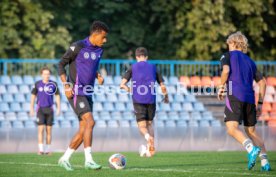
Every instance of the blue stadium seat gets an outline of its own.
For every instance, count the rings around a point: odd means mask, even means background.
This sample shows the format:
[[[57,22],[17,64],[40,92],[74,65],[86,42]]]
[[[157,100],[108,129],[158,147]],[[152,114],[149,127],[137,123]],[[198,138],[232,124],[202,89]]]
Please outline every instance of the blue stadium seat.
[[[172,127],[170,128],[176,127],[176,124],[174,120],[167,120],[165,123],[166,128],[167,127]]]
[[[62,102],[61,105],[61,111],[65,112],[68,111],[68,107],[67,103]]]
[[[180,119],[183,120],[190,120],[190,116],[188,112],[184,111],[182,112],[180,112]]]
[[[218,120],[214,120],[212,121],[211,122],[211,126],[214,127],[221,127],[221,122]]]
[[[202,114],[202,118],[206,120],[213,120],[214,119],[212,113],[208,111],[204,111]]]
[[[133,112],[125,110],[127,111],[123,112],[123,116],[122,114],[124,120],[135,120],[135,116]]]
[[[0,85],[0,94],[4,94],[7,93],[6,87],[4,85]]]
[[[107,122],[107,126],[110,128],[115,128],[119,127],[119,126],[116,120],[110,120]]]
[[[13,112],[7,112],[5,115],[5,119],[8,120],[12,121],[10,120],[16,120],[17,118],[15,113]]]
[[[188,124],[190,128],[191,127],[198,127],[199,126],[197,121],[195,120],[190,120]]]
[[[16,112],[23,111],[20,105],[20,103],[11,103],[10,107],[11,111],[12,111]]]
[[[190,102],[196,102],[197,101],[194,95],[188,94],[190,95],[186,95],[185,100],[185,101]]]
[[[18,129],[24,128],[24,126],[22,122],[23,121],[13,121],[12,127]]]
[[[163,76],[164,82],[167,86],[168,85],[169,81],[167,76]]]
[[[6,112],[10,111],[10,109],[8,103],[0,103],[0,112]]]
[[[23,84],[23,80],[21,76],[15,75],[10,77],[12,78],[11,79],[12,83],[18,85]]]
[[[61,113],[59,116],[55,116],[55,120],[59,121],[63,121],[65,118],[65,117],[67,118],[69,116],[66,116],[64,117]]]
[[[22,111],[29,112],[30,110],[30,103],[26,102],[24,103],[22,103]]]
[[[101,128],[106,128],[106,126],[107,126],[105,121],[103,120],[100,120],[96,121],[96,122],[95,126]]]
[[[130,124],[128,120],[121,120],[120,123],[120,127],[130,127]]]
[[[118,101],[123,102],[129,102],[129,96],[125,94],[120,94],[118,97]]]
[[[133,111],[134,109],[132,102],[128,102],[130,103],[126,103],[127,109],[129,111]]]
[[[174,120],[178,120],[179,118],[179,116],[177,112],[172,111],[171,110],[168,114],[169,119]]]
[[[9,93],[17,94],[19,92],[17,86],[15,85],[9,85],[8,84],[7,89]]]
[[[31,94],[29,93],[30,94],[25,94],[26,101],[29,102],[31,101]]]
[[[104,104],[104,110],[109,111],[114,111],[114,107],[113,103],[107,102],[105,103]]]
[[[106,97],[108,102],[117,102],[118,100],[116,94],[107,94],[107,96]]]
[[[178,96],[177,93],[174,97],[174,101],[179,102],[180,102],[180,103],[185,101],[184,96],[179,94]],[[173,101],[172,99],[171,101]]]
[[[8,76],[3,75],[1,76],[0,77],[0,83],[6,85],[8,85],[12,83],[10,77]]]
[[[130,120],[130,126],[133,127],[138,127],[137,122],[136,120],[132,120],[131,122]]]
[[[25,121],[25,128],[36,128],[36,123],[32,120],[29,120]]]
[[[28,75],[24,75],[23,78],[24,85],[25,84],[32,85],[36,82],[34,82],[34,78],[32,76]]]
[[[3,101],[9,103],[14,102],[14,99],[12,94],[4,94],[3,97]]]
[[[157,113],[157,119],[162,120],[167,120],[168,118],[166,112],[162,111],[158,112]]]
[[[112,114],[111,115],[112,119],[116,119],[114,117],[122,117],[122,114],[118,111],[114,111],[110,113]],[[122,118],[120,118],[120,119],[121,119]]]
[[[189,112],[193,111],[193,107],[191,103],[186,103],[188,102],[184,103],[183,104],[183,110],[186,111],[191,111]]]
[[[164,121],[160,120],[156,120],[158,121],[155,121],[156,126],[162,128],[160,127],[165,127]]]
[[[160,105],[161,110],[164,111],[170,111],[171,109],[170,104],[162,103]]]
[[[71,128],[71,122],[67,120],[62,120],[64,121],[60,121],[60,127],[63,128]]]
[[[167,87],[167,92],[170,94],[176,94],[177,92],[177,91],[175,87],[176,86],[170,85],[168,86]]]
[[[173,76],[172,76],[170,77],[169,78],[169,84],[176,85],[177,85],[177,84],[179,81],[177,77]]]
[[[51,81],[57,82],[57,78],[53,75],[51,75],[50,78]]]
[[[201,120],[199,123],[199,126],[202,127],[209,127],[210,125],[209,121],[205,120]]]
[[[191,114],[191,119],[196,120],[201,120],[202,118],[200,112],[195,112],[194,110]]]
[[[106,76],[104,79],[104,83],[108,85],[113,85],[114,84],[112,76]]]
[[[20,120],[28,120],[29,118],[28,114],[25,112],[18,112],[17,115],[17,119]]]
[[[120,85],[122,78],[121,76],[115,76],[114,79],[114,84],[116,85]]]
[[[125,111],[126,109],[125,104],[120,102],[119,102],[115,104],[115,110],[120,111]]]
[[[74,128],[78,128],[79,126],[79,121],[77,120],[73,120],[72,123],[72,127]]]
[[[1,129],[8,129],[12,128],[11,123],[10,121],[1,121]]]
[[[194,103],[194,110],[197,111],[205,111],[205,109],[203,103],[199,102],[195,102],[197,103]]]
[[[182,108],[180,103],[174,102],[172,104],[172,110],[175,111],[182,111]]]
[[[41,76],[35,76],[34,79],[35,83],[36,82],[40,80],[42,80]]]
[[[26,94],[30,94],[31,91],[28,85],[19,85],[19,93],[21,93],[24,94],[22,93]]]
[[[101,102],[106,102],[106,98],[104,94],[98,94],[95,96],[96,100],[96,101]]]
[[[101,103],[100,102],[97,102],[93,103],[93,109],[96,111],[103,111],[103,107]]]
[[[110,113],[105,110],[105,111],[100,112],[100,119],[103,120],[110,120],[111,118],[111,117]]]
[[[24,94],[23,94],[17,93],[19,94],[14,94],[14,98],[16,99],[13,99],[17,102],[21,103],[26,102]]]
[[[4,116],[3,112],[0,112],[0,121],[1,121],[5,120],[5,116]]]
[[[184,120],[179,120],[176,122],[176,126],[179,127],[187,127],[188,126],[186,121]]]

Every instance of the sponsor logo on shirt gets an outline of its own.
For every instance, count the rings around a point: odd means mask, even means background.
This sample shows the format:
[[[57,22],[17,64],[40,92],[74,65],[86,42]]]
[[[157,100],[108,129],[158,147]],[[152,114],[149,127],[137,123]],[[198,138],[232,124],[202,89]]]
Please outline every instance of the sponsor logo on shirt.
[[[96,53],[92,52],[91,53],[91,59],[94,60],[97,58]]]
[[[83,56],[84,56],[85,59],[88,59],[89,57],[89,53],[87,52],[85,52]]]
[[[80,102],[79,104],[80,108],[84,108],[85,106],[84,102]]]
[[[38,91],[39,89],[39,92],[43,92],[43,87],[39,87]]]

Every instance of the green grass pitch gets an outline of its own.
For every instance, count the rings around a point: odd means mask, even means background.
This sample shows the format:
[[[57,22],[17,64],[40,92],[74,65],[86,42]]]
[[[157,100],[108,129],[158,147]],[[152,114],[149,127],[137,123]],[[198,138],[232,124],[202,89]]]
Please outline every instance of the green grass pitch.
[[[42,177],[46,176],[53,177],[57,176],[64,177],[70,176],[75,177],[97,177],[140,177],[159,177],[164,176],[168,177],[181,176],[195,176],[206,177],[221,176],[225,177],[252,176],[276,176],[276,152],[268,152],[269,158],[273,171],[269,172],[260,172],[260,162],[259,158],[256,165],[252,171],[247,170],[247,160],[245,152],[158,152],[154,158],[140,158],[137,153],[129,152],[123,153],[127,159],[127,167],[123,170],[113,170],[108,167],[108,157],[114,153],[94,153],[93,156],[97,162],[103,165],[103,169],[96,171],[84,169],[84,153],[75,153],[71,159],[71,163],[74,168],[74,172],[68,172],[57,165],[57,162],[62,153],[55,153],[51,156],[39,156],[35,154],[27,154],[22,153],[18,154],[0,154],[0,177],[11,177],[15,176],[22,177]]]

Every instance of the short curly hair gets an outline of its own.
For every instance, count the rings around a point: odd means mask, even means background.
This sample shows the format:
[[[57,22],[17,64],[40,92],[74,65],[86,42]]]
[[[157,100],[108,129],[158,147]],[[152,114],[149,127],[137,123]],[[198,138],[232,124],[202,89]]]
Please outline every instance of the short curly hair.
[[[107,33],[109,32],[109,28],[104,22],[100,21],[94,21],[90,27],[90,33],[105,31]]]
[[[237,48],[241,49],[243,53],[247,53],[248,47],[248,40],[244,34],[243,34],[239,31],[236,32],[230,35],[229,36],[226,41],[227,44],[233,43],[235,47],[236,48]]]

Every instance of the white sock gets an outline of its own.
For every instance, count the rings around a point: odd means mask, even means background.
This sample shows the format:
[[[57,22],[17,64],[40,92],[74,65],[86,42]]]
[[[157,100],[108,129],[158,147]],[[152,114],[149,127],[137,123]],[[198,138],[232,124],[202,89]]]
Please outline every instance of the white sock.
[[[50,144],[46,144],[45,147],[45,153],[49,153],[50,151],[50,147],[51,145]]]
[[[259,158],[260,156],[261,162],[261,166],[265,166],[268,162],[267,154],[264,153],[260,153]]]
[[[44,144],[38,144],[39,152],[44,152],[43,145]]]
[[[92,162],[93,160],[92,161],[92,156],[91,147],[86,147],[85,149],[84,147],[85,161],[86,162]]]
[[[251,140],[249,139],[247,139],[242,143],[245,148],[249,154],[251,151],[252,151],[254,146]]]
[[[144,136],[147,142],[149,140],[150,136],[148,133],[146,134],[144,135],[146,136]]]
[[[62,157],[63,159],[69,161],[69,160],[71,156],[74,152],[75,150],[70,148],[69,146],[66,151]]]

